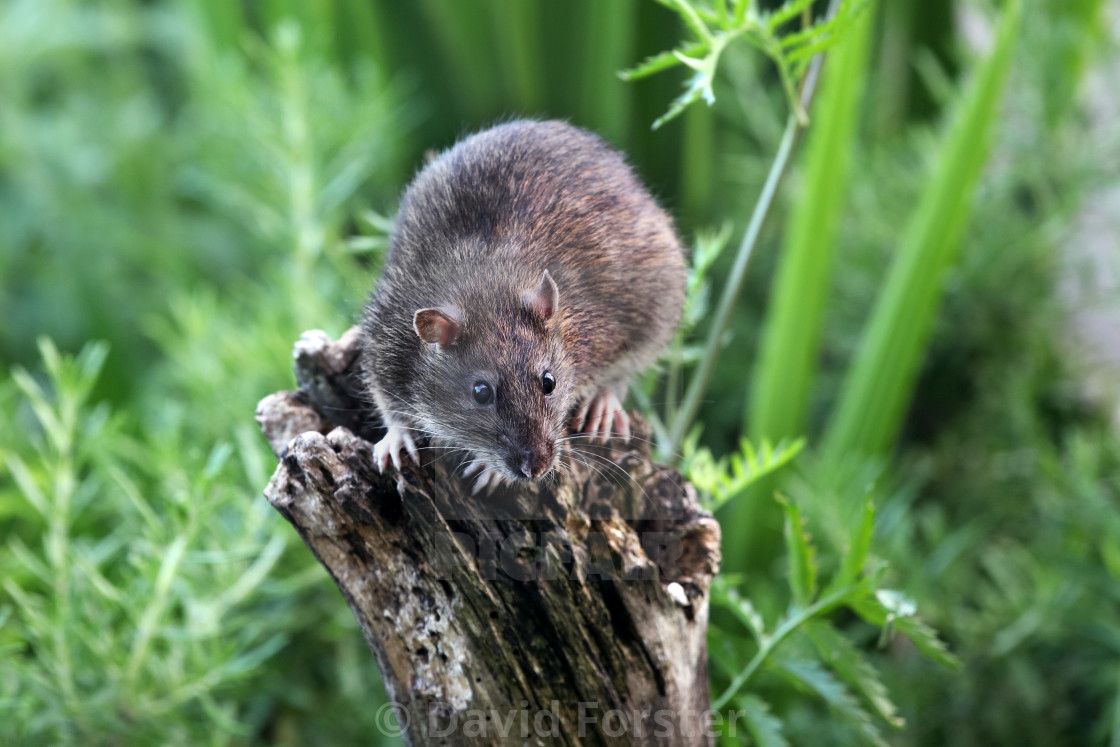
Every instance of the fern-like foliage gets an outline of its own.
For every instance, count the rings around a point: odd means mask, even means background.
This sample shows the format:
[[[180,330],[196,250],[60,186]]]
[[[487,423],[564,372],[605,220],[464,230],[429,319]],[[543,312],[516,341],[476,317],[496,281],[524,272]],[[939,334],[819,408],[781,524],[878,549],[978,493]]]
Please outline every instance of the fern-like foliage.
[[[880,646],[897,633],[906,636],[920,652],[949,667],[958,663],[932,629],[916,618],[916,604],[899,592],[882,586],[887,565],[871,557],[871,542],[875,524],[874,503],[869,499],[847,529],[846,545],[827,583],[822,582],[818,548],[810,535],[807,519],[796,502],[779,496],[785,515],[785,543],[789,604],[785,612],[768,624],[763,615],[733,580],[721,576],[713,586],[712,603],[727,614],[731,623],[712,627],[712,650],[723,655],[713,655],[714,710],[730,707],[757,744],[786,745],[782,714],[760,695],[759,680],[765,678],[774,693],[773,682],[823,703],[866,744],[887,745],[879,727],[901,728],[905,725],[870,659],[836,626],[834,612],[843,608],[882,630]],[[758,461],[759,465],[773,464],[773,459]]]
[[[709,449],[696,447],[700,431],[694,431],[684,445],[685,467],[690,480],[700,493],[706,509],[714,512],[730,501],[742,495],[750,485],[763,477],[776,471],[793,460],[806,444],[804,439],[780,442],[775,445],[764,439],[756,446],[746,439],[740,440],[740,450],[716,459]]]
[[[887,745],[880,727],[899,729],[905,725],[868,655],[835,624],[836,612],[841,609],[880,629],[879,646],[886,645],[896,633],[907,637],[919,652],[946,666],[957,666],[957,661],[932,629],[916,617],[917,604],[902,593],[883,585],[887,564],[871,556],[876,520],[875,501],[865,492],[853,511],[828,512],[828,521],[842,526],[828,526],[824,546],[810,534],[810,518],[820,507],[812,500],[804,504],[781,495],[776,496],[784,512],[786,591],[777,591],[771,578],[759,586],[746,586],[741,579],[720,575],[712,587],[712,602],[718,612],[710,632],[713,670],[713,710],[730,709],[725,734],[732,737],[738,720],[756,745],[787,745],[782,708],[767,699],[774,696],[785,700],[788,691],[820,701],[866,745]],[[734,500],[744,500],[747,487],[791,462],[805,447],[804,439],[773,445],[765,441],[755,445],[743,438],[738,452],[716,460],[707,449],[697,448],[698,431],[685,442],[684,469],[708,509],[714,511]],[[768,622],[761,609],[780,609],[775,600],[787,596],[785,611]],[[759,593],[762,605],[753,603],[747,590]]]
[[[694,71],[685,84],[685,91],[671,103],[668,111],[653,123],[653,129],[657,129],[680,114],[696,101],[702,100],[710,106],[716,101],[713,86],[721,55],[732,42],[743,38],[773,60],[791,109],[801,124],[807,123],[808,116],[797,94],[797,83],[814,55],[831,47],[871,0],[837,0],[834,12],[822,19],[812,19],[811,13],[812,0],[790,0],[773,11],[761,10],[754,0],[714,0],[711,6],[689,0],[656,0],[678,14],[696,40],[650,57],[638,65],[619,74],[629,82],[681,65]],[[790,28],[799,18],[800,28]]]

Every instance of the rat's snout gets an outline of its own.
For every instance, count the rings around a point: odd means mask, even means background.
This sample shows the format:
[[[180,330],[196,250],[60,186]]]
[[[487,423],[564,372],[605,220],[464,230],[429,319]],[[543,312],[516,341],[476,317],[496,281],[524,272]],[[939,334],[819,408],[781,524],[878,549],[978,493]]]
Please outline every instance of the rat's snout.
[[[526,477],[534,479],[542,476],[550,469],[553,458],[553,447],[549,445],[543,449],[537,449],[530,451],[528,455],[522,460],[521,470]]]
[[[516,435],[499,432],[498,441],[503,446],[505,467],[511,477],[528,480],[541,478],[551,469],[556,449],[556,442],[543,432],[526,429],[530,432]]]
[[[516,449],[512,459],[514,471],[526,479],[538,479],[548,472],[552,464],[554,453],[554,444],[547,442],[531,448],[522,448]]]

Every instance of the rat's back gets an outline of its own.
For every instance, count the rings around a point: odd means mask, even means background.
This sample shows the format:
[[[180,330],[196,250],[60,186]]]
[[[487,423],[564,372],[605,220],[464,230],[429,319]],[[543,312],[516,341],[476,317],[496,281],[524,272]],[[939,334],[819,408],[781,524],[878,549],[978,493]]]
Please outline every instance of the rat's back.
[[[630,368],[648,365],[671,334],[683,305],[686,271],[683,253],[669,218],[646,191],[622,156],[596,135],[559,121],[514,121],[468,137],[427,165],[404,194],[379,295],[407,315],[409,309],[446,303],[448,285],[470,286],[468,292],[484,300],[488,283],[531,288],[547,269],[560,289],[562,319],[574,347],[580,348],[591,378],[597,379],[621,358],[633,358]]]
[[[537,477],[551,468],[570,414],[574,426],[602,437],[630,435],[622,401],[630,378],[653,361],[669,340],[683,308],[686,274],[684,255],[669,218],[646,191],[620,154],[595,135],[561,122],[518,121],[500,125],[462,140],[423,168],[403,195],[384,272],[364,318],[364,367],[370,392],[390,429],[374,451],[380,467],[412,445],[410,433],[424,432],[442,444],[469,450],[486,469],[480,479]]]

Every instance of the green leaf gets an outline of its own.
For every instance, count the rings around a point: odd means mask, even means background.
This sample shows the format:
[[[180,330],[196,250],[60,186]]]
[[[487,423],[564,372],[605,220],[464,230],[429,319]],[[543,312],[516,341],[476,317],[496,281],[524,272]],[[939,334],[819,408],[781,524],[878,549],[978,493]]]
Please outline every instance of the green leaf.
[[[62,451],[67,449],[69,438],[69,432],[60,419],[48,395],[35,379],[23,368],[14,368],[11,374],[12,379],[22,393],[33,412],[40,426],[56,449]]]
[[[737,674],[737,663],[751,658],[758,647],[758,643],[749,637],[738,634],[713,625],[709,630],[708,642],[709,646],[709,663],[711,670],[710,674],[714,677],[720,675],[722,679],[729,680]]]
[[[851,605],[861,594],[861,587],[847,587],[828,592],[809,606],[801,609],[792,610],[790,614],[779,621],[771,634],[765,638],[754,657],[740,670],[721,694],[712,700],[712,708],[718,710],[728,703],[755,675],[786,639],[808,622],[844,604]]]
[[[13,557],[44,584],[50,584],[52,580],[51,570],[32,552],[17,535],[7,540],[6,549]]]
[[[752,634],[755,639],[761,643],[766,637],[764,620],[749,599],[743,598],[737,589],[720,576],[716,578],[711,588],[711,602],[730,611]]]
[[[748,12],[753,9],[754,4],[754,0],[736,0],[734,11],[733,24],[737,26],[743,24],[747,17]]]
[[[672,101],[667,112],[656,120],[652,126],[652,130],[657,130],[666,123],[680,115],[688,106],[700,99],[705,100],[709,106],[715,102],[713,88],[712,90],[716,57],[712,55],[704,60],[696,60],[677,54],[678,60],[682,63],[686,62],[697,71],[686,82],[686,88],[685,92]]]
[[[729,23],[725,13],[714,12],[694,6],[687,0],[656,0],[678,13],[699,40],[690,48],[677,49],[651,57],[635,68],[620,73],[624,80],[634,80],[682,63],[697,72],[686,83],[685,93],[673,100],[667,113],[653,123],[654,131],[701,98],[711,106],[714,102],[713,82],[721,54],[725,47],[741,35],[773,60],[798,126],[807,125],[808,118],[799,94],[796,78],[804,72],[806,64],[792,61],[787,51],[813,45],[814,51],[830,46],[839,40],[843,29],[870,0],[851,0],[841,4],[838,12],[820,23],[783,37],[777,36],[777,30],[783,23],[811,6],[811,0],[791,0],[763,23],[741,3],[736,9],[734,21]],[[715,24],[719,29],[714,34],[707,23]]]
[[[6,454],[5,463],[21,493],[30,505],[44,517],[48,516],[50,507],[46,496],[24,461],[17,454]]]
[[[787,44],[788,37],[783,39],[783,48],[788,49],[787,58],[791,63],[805,61],[817,54],[835,47],[849,36],[847,29],[863,16],[863,12],[870,4],[870,0],[859,0],[845,5],[847,12],[843,12],[813,28],[814,34],[807,36],[792,43]],[[865,23],[872,24],[874,19],[870,18]]]
[[[845,585],[855,582],[862,574],[870,552],[870,548],[875,526],[875,509],[873,501],[869,499],[864,503],[859,522],[853,528],[848,545],[844,554],[839,574],[833,583],[837,585]]]
[[[782,721],[773,714],[769,705],[761,699],[753,695],[747,694],[736,699],[736,703],[742,712],[742,717],[748,731],[755,744],[759,747],[788,747],[788,743],[782,732]]]
[[[790,442],[783,441],[775,445],[764,439],[756,449],[748,439],[741,439],[739,453],[731,454],[716,461],[708,449],[685,449],[686,463],[685,468],[691,482],[706,497],[705,508],[714,512],[729,502],[743,496],[750,485],[783,467],[799,454],[806,444],[803,438]]]
[[[98,378],[109,352],[109,344],[103,341],[95,341],[87,344],[80,350],[75,362],[78,376],[80,397],[84,400],[92,389]],[[40,338],[40,349],[42,350],[47,338]],[[54,347],[52,342],[49,347]],[[57,356],[57,348],[54,352]]]
[[[203,476],[207,479],[212,479],[217,476],[233,453],[233,446],[227,442],[221,442],[212,449],[203,470]]]
[[[715,5],[715,17],[716,21],[721,27],[725,29],[729,27],[729,21],[727,5],[727,0],[716,0]]]
[[[619,76],[624,80],[629,81],[638,80],[682,64],[677,55],[678,52],[692,58],[706,54],[710,46],[707,42],[697,42],[680,48],[676,50],[671,50],[649,57],[641,63],[631,68],[619,72]]]
[[[894,728],[904,728],[905,722],[898,714],[897,708],[890,698],[875,669],[849,639],[825,621],[815,621],[806,625],[805,632],[823,661],[834,673],[863,699],[880,718]]]
[[[883,629],[881,643],[885,643],[893,630],[905,635],[922,654],[944,666],[957,669],[960,665],[960,661],[947,647],[934,630],[915,616],[916,609],[912,602],[893,591],[880,589],[875,596],[854,600],[850,603],[851,608],[866,621]]]
[[[817,572],[815,552],[807,532],[806,522],[797,505],[787,498],[779,496],[778,500],[782,504],[785,514],[784,534],[788,559],[791,590],[796,604],[803,608],[810,604],[816,593],[817,587]]]
[[[929,658],[947,667],[956,669],[961,666],[960,660],[950,651],[934,629],[916,617],[897,618],[894,622],[895,629],[909,639],[919,651]]]
[[[916,212],[910,221],[847,378],[824,439],[825,450],[834,453],[854,451],[875,455],[885,452],[894,441],[913,391],[938,306],[945,273],[955,261],[971,206],[972,197],[988,155],[989,142],[998,121],[999,108],[1018,31],[1021,3],[1014,0],[1008,3],[993,53],[978,71],[970,89],[960,105],[937,161],[937,170],[923,192]]]
[[[780,46],[784,49],[791,50],[799,45],[811,46],[818,45],[822,49],[832,46],[842,36],[841,31],[862,14],[863,10],[870,4],[870,0],[848,0],[841,7],[836,14],[825,20],[814,25],[781,37]]]
[[[660,3],[676,11],[681,18],[690,29],[697,37],[701,41],[711,41],[711,33],[695,8],[686,0],[656,0]]]
[[[867,712],[859,703],[849,690],[816,662],[805,660],[782,660],[775,663],[777,670],[816,694],[855,728],[868,743],[881,747],[886,747],[887,743]]]
[[[108,469],[109,474],[121,492],[132,504],[144,521],[149,531],[156,536],[165,528],[160,518],[153,509],[133,480],[125,472],[115,465],[110,465]]]
[[[775,31],[783,24],[799,15],[813,4],[813,0],[788,0],[785,4],[771,13],[767,19],[767,24],[771,31]]]
[[[910,617],[916,614],[917,607],[915,602],[901,593],[893,590],[885,589],[878,589],[875,594],[876,598],[887,612],[887,624],[898,617]]]

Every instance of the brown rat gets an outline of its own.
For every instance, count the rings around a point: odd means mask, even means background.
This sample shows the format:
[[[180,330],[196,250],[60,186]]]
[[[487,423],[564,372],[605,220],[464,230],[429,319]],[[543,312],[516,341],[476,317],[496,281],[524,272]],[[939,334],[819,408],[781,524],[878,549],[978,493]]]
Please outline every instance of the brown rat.
[[[434,445],[468,451],[472,463],[466,473],[482,471],[474,489],[502,480],[541,479],[556,466],[568,422],[604,440],[611,434],[629,438],[629,422],[620,402],[632,377],[654,359],[669,340],[682,312],[686,278],[685,257],[669,216],[655,203],[619,153],[593,134],[561,122],[515,121],[469,136],[425,165],[404,194],[395,224],[385,270],[363,318],[363,363],[369,391],[390,430],[374,451],[381,470],[391,461],[399,468],[402,450],[419,460],[413,437],[430,436]]]

